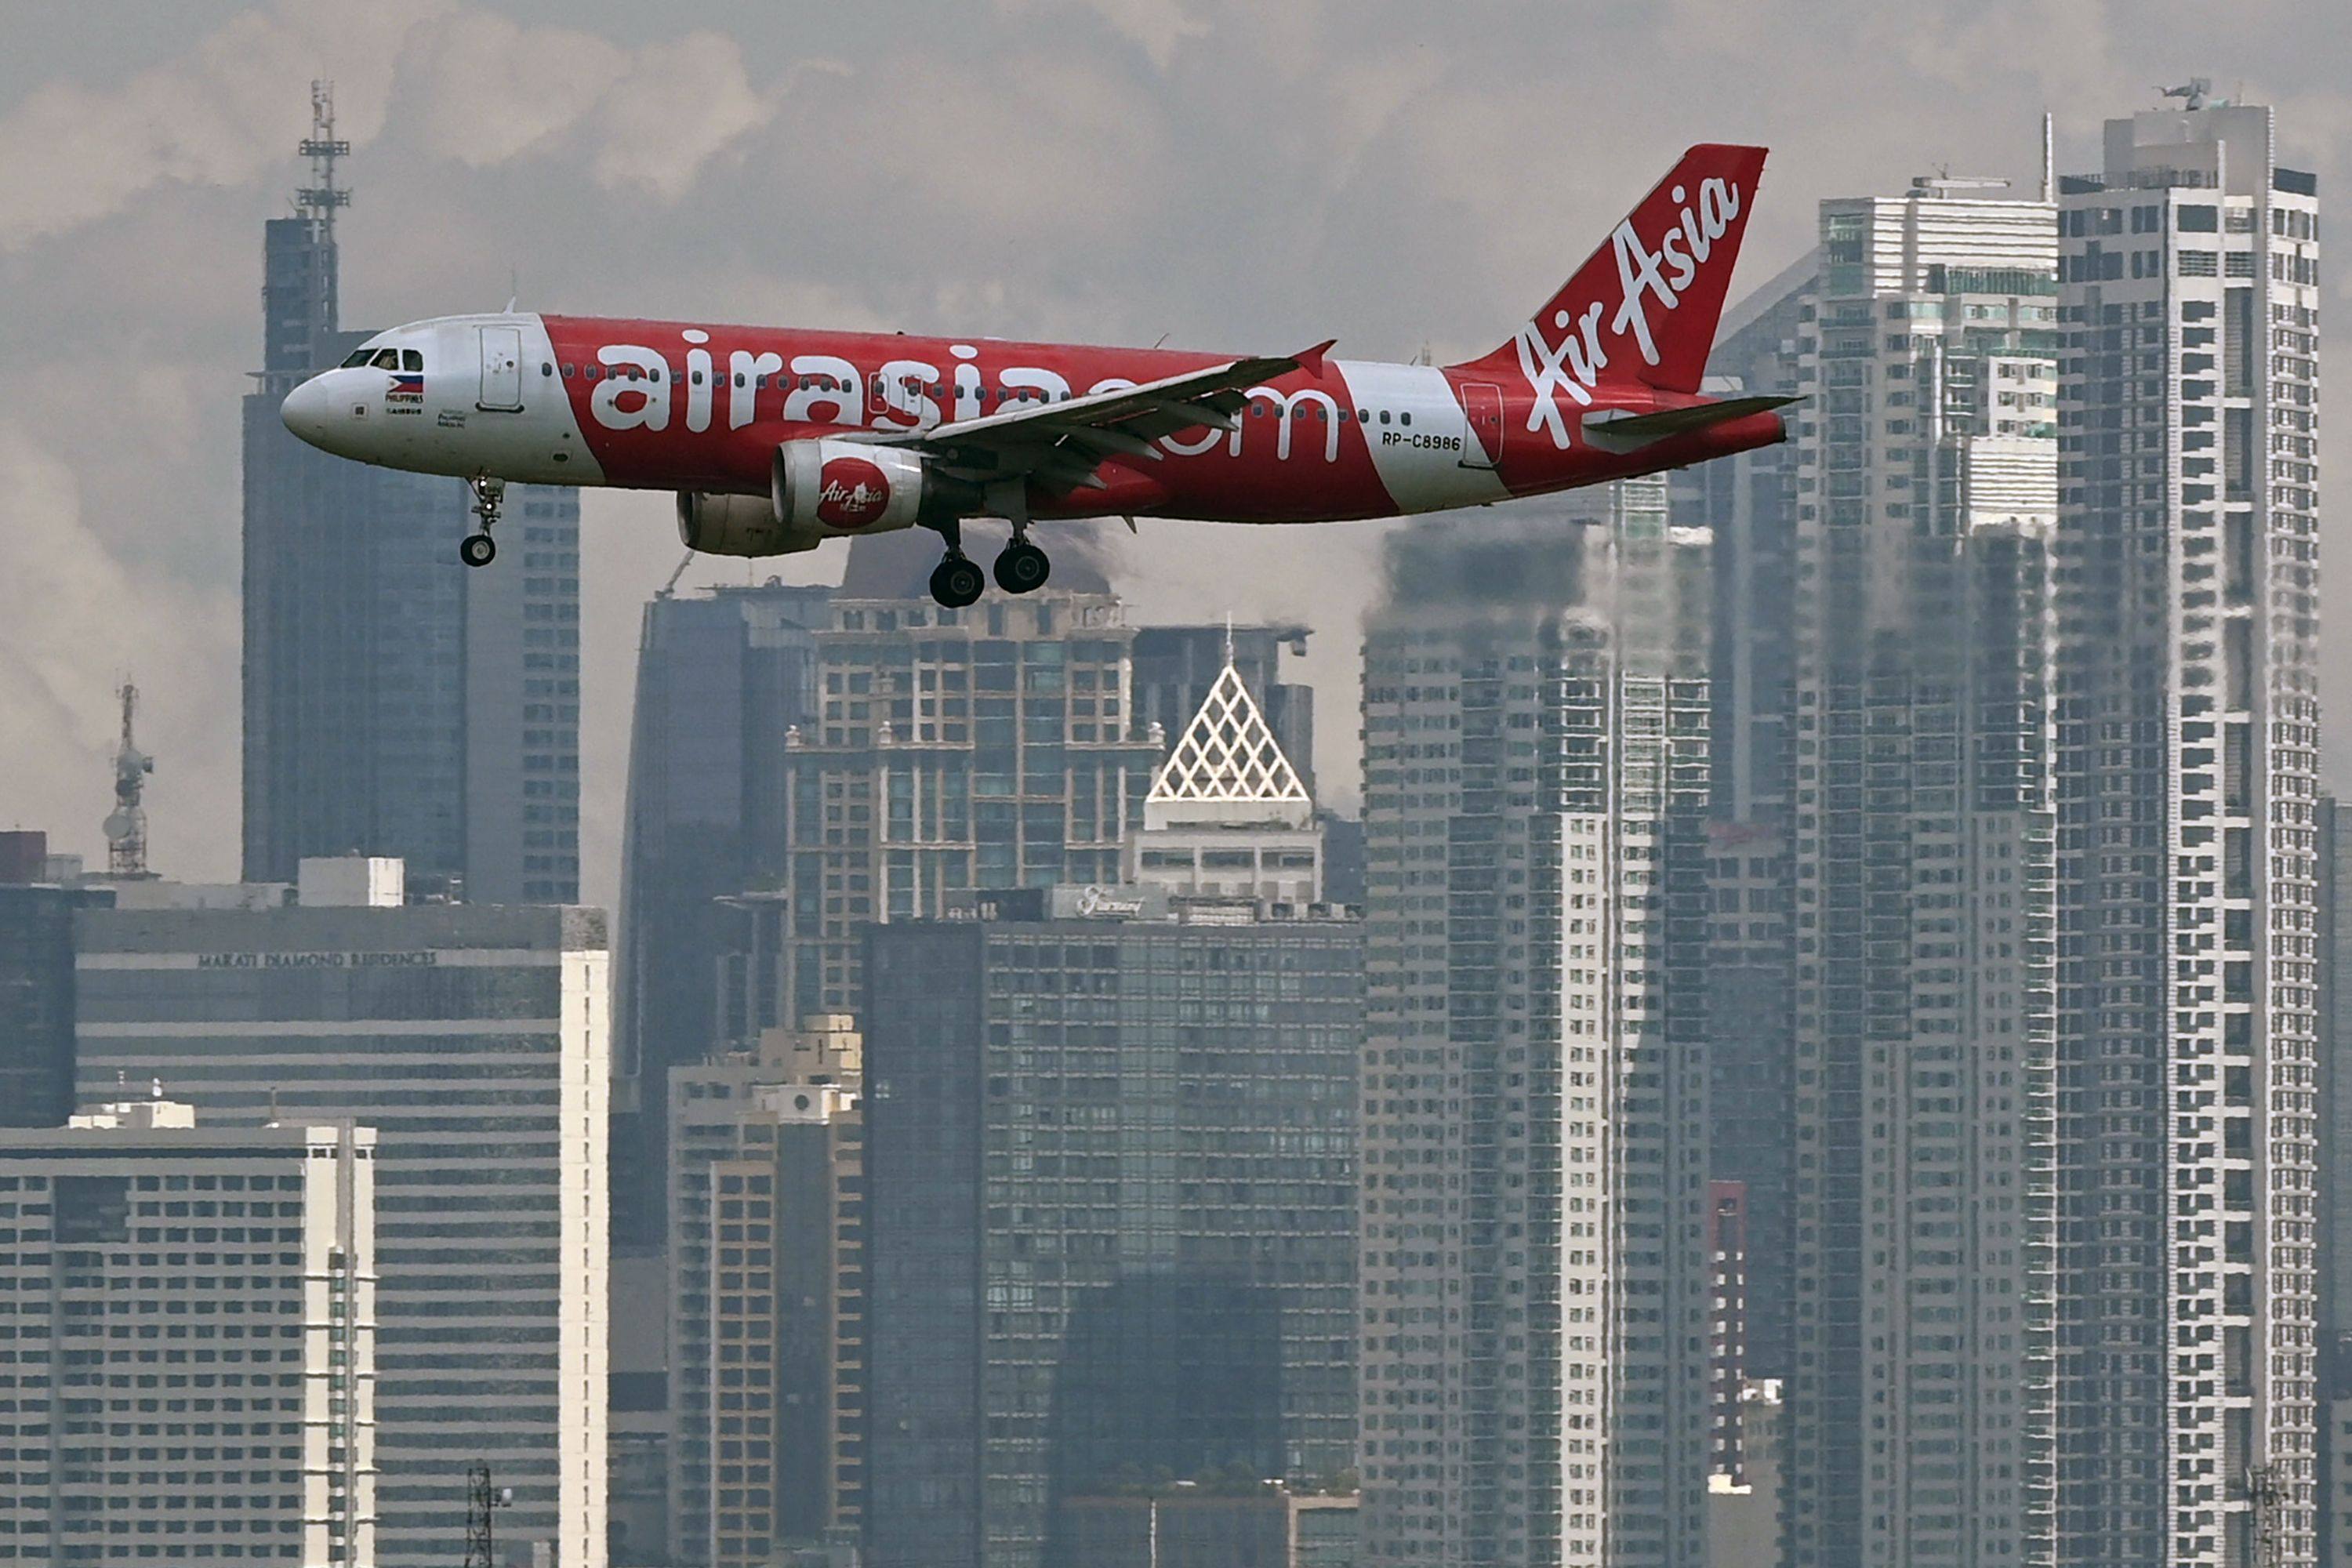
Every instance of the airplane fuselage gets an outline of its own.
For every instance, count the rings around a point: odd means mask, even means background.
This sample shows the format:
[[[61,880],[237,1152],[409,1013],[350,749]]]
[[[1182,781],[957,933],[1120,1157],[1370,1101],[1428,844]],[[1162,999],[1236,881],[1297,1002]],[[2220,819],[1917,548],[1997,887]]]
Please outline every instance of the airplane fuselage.
[[[815,438],[886,437],[1158,380],[1226,362],[1200,353],[516,313],[430,319],[377,335],[343,366],[316,377],[300,390],[306,437],[348,457],[407,469],[525,482],[764,496],[780,444]],[[1092,489],[1028,488],[1034,518],[1130,514],[1275,524],[1364,519],[1479,505],[1680,466],[1781,439],[1780,419],[1765,412],[1617,452],[1585,436],[1590,419],[1616,410],[1633,415],[1705,403],[1690,395],[1605,385],[1577,403],[1524,375],[1483,375],[1472,368],[1327,359],[1252,387],[1231,428],[1200,426],[1103,457]],[[398,369],[377,364],[387,351],[405,357]]]

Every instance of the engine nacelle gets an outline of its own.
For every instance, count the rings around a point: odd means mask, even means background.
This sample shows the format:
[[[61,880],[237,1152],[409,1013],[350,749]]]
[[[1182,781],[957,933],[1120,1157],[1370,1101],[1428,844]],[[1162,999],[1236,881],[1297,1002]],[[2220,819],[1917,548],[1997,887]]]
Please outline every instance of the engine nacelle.
[[[772,469],[773,510],[790,531],[820,539],[903,529],[925,517],[929,477],[921,458],[897,448],[835,439],[821,438],[783,443],[776,450]]]
[[[680,492],[677,499],[680,538],[691,551],[738,556],[765,556],[808,551],[826,540],[891,531],[963,510],[978,503],[971,486],[935,480],[919,457],[896,448],[833,439],[784,442],[774,452],[769,497]]]
[[[820,541],[814,534],[796,538],[778,521],[772,500],[762,497],[681,491],[677,498],[679,533],[682,542],[692,552],[757,558],[814,549]]]

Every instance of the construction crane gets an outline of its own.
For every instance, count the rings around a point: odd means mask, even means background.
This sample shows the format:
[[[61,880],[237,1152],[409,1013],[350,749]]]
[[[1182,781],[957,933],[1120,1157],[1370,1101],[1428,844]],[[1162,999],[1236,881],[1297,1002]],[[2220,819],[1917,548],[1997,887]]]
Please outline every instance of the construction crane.
[[[494,1489],[488,1465],[478,1461],[468,1467],[468,1507],[464,1568],[498,1568],[495,1545],[494,1519],[497,1510],[514,1502],[512,1488]]]
[[[114,761],[116,805],[102,826],[109,843],[109,871],[112,877],[143,879],[150,876],[146,861],[146,820],[142,803],[144,778],[153,771],[153,760],[137,747],[132,735],[137,696],[136,687],[126,681],[118,690],[121,706],[121,735]]]

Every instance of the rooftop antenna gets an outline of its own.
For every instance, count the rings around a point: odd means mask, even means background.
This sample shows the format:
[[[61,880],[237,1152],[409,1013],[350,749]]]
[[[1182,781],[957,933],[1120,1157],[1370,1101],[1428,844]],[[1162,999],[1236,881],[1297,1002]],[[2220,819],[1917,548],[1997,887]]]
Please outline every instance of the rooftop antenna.
[[[311,84],[313,119],[312,134],[299,144],[299,154],[310,160],[311,184],[296,191],[296,205],[322,226],[322,239],[332,241],[335,210],[350,204],[350,192],[337,187],[336,161],[351,153],[351,142],[336,137],[332,83],[314,79]]]
[[[137,748],[132,735],[137,696],[136,687],[127,681],[119,690],[121,704],[121,738],[114,762],[116,806],[102,825],[109,845],[109,871],[114,878],[149,878],[146,858],[146,820],[142,803],[144,777],[153,771],[153,760]]]
[[[2054,132],[2053,114],[2046,110],[2042,120],[2042,178],[2040,198],[2045,205],[2054,200]]]
[[[2166,99],[2179,99],[2185,100],[2185,107],[2192,112],[2204,109],[2211,86],[2210,77],[2193,77],[2186,83],[2179,86],[2158,88],[2159,95]]]

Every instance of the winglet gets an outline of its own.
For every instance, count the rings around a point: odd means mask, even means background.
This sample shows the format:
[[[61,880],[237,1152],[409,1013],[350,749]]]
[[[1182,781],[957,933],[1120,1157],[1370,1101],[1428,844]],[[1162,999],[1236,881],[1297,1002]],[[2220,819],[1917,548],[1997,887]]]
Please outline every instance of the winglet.
[[[1325,341],[1292,356],[1298,368],[1311,376],[1320,378],[1325,373],[1324,355],[1337,343],[1336,339]]]

